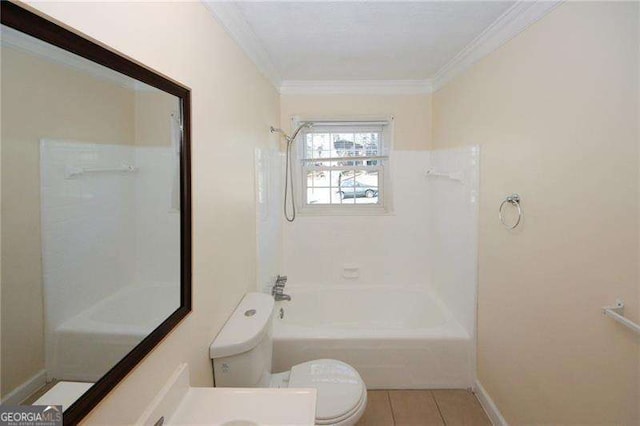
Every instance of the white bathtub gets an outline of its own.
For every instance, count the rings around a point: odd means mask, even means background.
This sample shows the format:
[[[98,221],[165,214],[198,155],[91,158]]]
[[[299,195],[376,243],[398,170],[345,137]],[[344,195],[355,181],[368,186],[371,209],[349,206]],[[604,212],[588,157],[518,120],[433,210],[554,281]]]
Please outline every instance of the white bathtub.
[[[62,380],[89,381],[94,382],[102,376],[173,312],[180,306],[179,285],[160,285],[134,286],[124,288],[62,323],[53,330],[51,359],[47,360],[48,377]]]
[[[292,296],[292,301],[277,302],[274,315],[274,350],[273,367],[275,372],[286,370],[298,363],[320,358],[335,358],[349,363],[359,371],[369,389],[399,389],[466,388],[472,386],[474,374],[473,338],[451,315],[444,305],[423,287],[399,286],[341,286],[303,287],[288,286],[286,292]],[[285,316],[280,318],[281,307]]]

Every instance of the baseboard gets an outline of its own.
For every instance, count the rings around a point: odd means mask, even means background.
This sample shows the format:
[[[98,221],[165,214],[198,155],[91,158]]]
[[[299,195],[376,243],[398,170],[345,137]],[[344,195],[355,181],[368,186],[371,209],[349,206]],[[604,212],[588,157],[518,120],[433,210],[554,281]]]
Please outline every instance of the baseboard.
[[[494,402],[477,379],[475,383],[474,391],[480,403],[494,426],[508,426],[508,424],[504,418]]]
[[[2,398],[1,405],[18,405],[39,389],[46,384],[46,370],[41,370],[35,375],[26,381],[18,387]]]

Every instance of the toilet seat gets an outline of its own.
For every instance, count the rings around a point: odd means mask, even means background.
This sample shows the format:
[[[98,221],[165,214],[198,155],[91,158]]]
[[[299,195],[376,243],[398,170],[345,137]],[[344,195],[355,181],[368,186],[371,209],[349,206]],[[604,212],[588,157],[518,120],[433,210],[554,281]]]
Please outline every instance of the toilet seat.
[[[300,388],[315,388],[317,392],[316,424],[322,425],[353,424],[362,414],[366,405],[366,388],[361,378],[355,369],[346,363],[337,360],[327,359],[321,359],[298,364],[291,369],[288,386]]]
[[[317,425],[346,426],[352,426],[360,419],[364,412],[366,408],[367,400],[367,393],[368,392],[364,391],[361,399],[356,407],[348,413],[341,417],[332,419],[320,419],[316,418],[315,423]]]

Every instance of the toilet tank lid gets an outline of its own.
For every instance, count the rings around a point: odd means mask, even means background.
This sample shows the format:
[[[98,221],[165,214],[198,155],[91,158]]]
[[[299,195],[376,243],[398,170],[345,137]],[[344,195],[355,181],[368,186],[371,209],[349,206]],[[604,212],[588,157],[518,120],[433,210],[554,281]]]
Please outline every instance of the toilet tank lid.
[[[266,334],[271,323],[271,318],[274,306],[274,301],[272,297],[266,294],[254,292],[245,295],[210,346],[210,358],[212,359],[236,355],[250,350],[257,346]]]

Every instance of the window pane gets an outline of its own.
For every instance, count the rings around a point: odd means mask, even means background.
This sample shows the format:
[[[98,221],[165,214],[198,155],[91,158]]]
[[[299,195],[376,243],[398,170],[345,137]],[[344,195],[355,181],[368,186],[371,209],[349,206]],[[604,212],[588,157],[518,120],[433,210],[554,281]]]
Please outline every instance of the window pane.
[[[306,134],[305,137],[304,148],[303,157],[306,158],[312,158],[313,144],[313,139],[314,135],[312,134]]]
[[[331,203],[334,204],[342,204],[343,199],[342,198],[342,194],[340,190],[336,187],[332,187],[334,188],[331,188]]]
[[[331,199],[330,188],[307,188],[307,203],[316,205],[321,204],[331,204]]]
[[[330,187],[330,172],[322,170],[320,171],[311,171],[307,172],[307,188],[316,187]]]
[[[379,155],[379,139],[377,133],[359,133],[355,135],[356,141],[357,146],[361,146],[362,153],[359,155],[368,156],[375,156]]]
[[[337,157],[351,157],[355,155],[354,133],[338,133],[336,134],[332,134],[333,146]]]
[[[331,148],[329,134],[323,133],[314,134],[313,141],[313,149],[312,158],[329,158],[331,155]]]
[[[340,184],[341,180],[343,179],[343,175],[346,171],[340,171],[332,170],[330,175],[331,187],[336,188],[336,191]]]
[[[355,199],[356,204],[377,204],[378,202],[377,188],[369,188],[368,191],[370,192],[371,196],[364,196],[358,195]]]
[[[360,172],[356,172],[355,180],[356,184],[355,191],[355,199],[356,204],[374,204],[378,203],[379,177],[377,172],[369,172],[364,171]]]
[[[355,172],[352,170],[348,170],[346,171],[342,171],[339,173],[338,184],[338,193],[341,204],[355,204],[355,193],[354,180]]]

